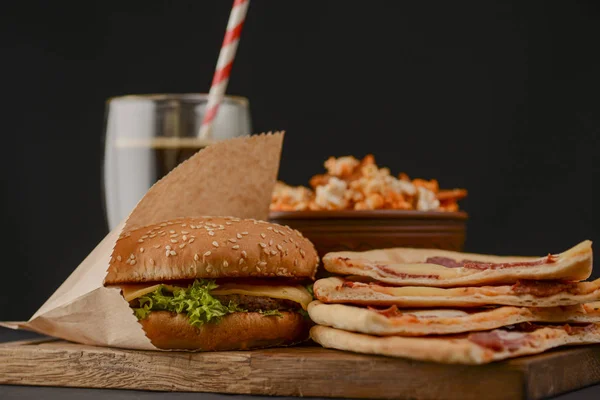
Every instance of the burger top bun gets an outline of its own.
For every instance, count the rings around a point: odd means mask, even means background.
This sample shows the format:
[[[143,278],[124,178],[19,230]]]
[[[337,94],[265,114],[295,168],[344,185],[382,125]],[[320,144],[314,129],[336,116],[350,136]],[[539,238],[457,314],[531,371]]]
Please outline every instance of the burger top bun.
[[[294,278],[314,278],[319,261],[314,245],[299,232],[288,227],[262,221],[225,217],[200,217],[196,218],[180,218],[122,233],[117,241],[111,257],[105,284],[134,283],[202,278],[229,278],[242,277],[264,278],[271,277]]]

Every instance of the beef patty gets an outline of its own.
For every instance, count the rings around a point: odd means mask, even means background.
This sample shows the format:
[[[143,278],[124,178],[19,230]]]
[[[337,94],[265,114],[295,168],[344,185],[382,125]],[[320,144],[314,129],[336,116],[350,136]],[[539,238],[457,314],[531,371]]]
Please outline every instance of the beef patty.
[[[229,304],[229,302],[235,303],[242,308],[249,311],[260,311],[281,310],[294,310],[300,308],[300,305],[294,301],[282,299],[235,294],[229,295],[214,295],[212,296],[224,304]]]

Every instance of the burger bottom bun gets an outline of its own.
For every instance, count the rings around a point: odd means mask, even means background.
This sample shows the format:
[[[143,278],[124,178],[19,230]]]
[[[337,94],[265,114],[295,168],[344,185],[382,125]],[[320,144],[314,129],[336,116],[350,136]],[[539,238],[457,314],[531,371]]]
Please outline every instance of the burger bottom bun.
[[[155,347],[162,349],[172,349],[210,351],[235,350],[243,350],[293,344],[307,340],[311,322],[295,312],[281,312],[281,316],[265,316],[256,312],[242,312],[229,314],[216,323],[207,323],[198,328],[189,324],[186,315],[163,311],[152,311],[146,319],[140,321],[147,336]]]

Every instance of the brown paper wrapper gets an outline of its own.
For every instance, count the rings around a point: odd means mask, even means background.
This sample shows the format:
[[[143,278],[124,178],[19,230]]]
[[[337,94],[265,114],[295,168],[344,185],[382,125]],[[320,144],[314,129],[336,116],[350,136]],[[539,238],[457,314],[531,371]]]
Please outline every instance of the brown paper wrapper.
[[[200,216],[229,216],[267,220],[272,191],[277,178],[283,138],[283,131],[233,139],[216,143],[200,151],[177,167],[150,188],[125,221],[107,235],[35,314],[26,322],[7,322],[0,325],[11,328],[31,330],[43,334],[85,344],[147,350],[158,350],[145,335],[132,310],[122,296],[118,288],[105,288],[103,284],[112,251],[121,232],[179,217]]]

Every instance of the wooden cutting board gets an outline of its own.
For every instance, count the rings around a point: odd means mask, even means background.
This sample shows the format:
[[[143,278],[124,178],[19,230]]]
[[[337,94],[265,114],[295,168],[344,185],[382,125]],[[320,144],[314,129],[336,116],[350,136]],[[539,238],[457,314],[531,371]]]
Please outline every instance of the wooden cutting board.
[[[55,340],[43,340],[0,343],[0,382],[5,384],[179,391],[232,393],[262,395],[418,399],[540,399],[600,382],[600,345],[568,348],[528,357],[480,366],[446,365],[375,356],[361,355],[309,346],[279,349],[204,353],[138,351],[96,347]]]

